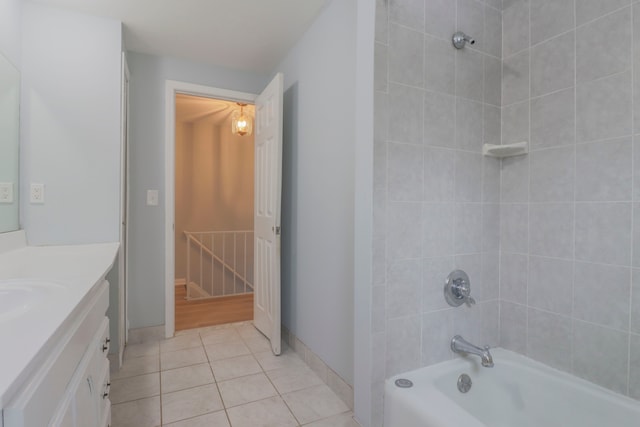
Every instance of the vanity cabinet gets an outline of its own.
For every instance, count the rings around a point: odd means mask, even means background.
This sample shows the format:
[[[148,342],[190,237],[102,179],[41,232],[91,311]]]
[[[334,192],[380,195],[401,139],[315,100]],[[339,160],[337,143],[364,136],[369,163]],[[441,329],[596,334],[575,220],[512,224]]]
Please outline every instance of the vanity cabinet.
[[[4,427],[106,427],[110,425],[110,404],[109,397],[110,385],[108,353],[109,349],[109,321],[105,314],[109,304],[108,282],[102,281],[87,297],[86,302],[79,305],[38,355],[34,368],[13,399],[5,406],[3,411]]]

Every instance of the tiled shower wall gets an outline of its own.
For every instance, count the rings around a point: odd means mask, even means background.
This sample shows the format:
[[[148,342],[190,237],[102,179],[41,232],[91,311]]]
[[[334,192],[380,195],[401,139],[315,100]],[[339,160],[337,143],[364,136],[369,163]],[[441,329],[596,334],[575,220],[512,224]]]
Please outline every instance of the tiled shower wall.
[[[640,4],[628,0],[504,0],[502,116],[503,143],[529,140],[532,152],[527,156],[502,161],[501,225],[501,345],[624,394],[640,399],[640,180],[640,147],[637,134],[640,129]]]
[[[500,164],[498,160],[482,157],[482,142],[500,144],[501,60],[501,0],[377,0],[375,61],[374,268],[372,328],[373,332],[373,427],[382,425],[383,380],[393,375],[451,358],[449,343],[452,336],[458,333],[478,344],[498,345],[499,339],[499,266]],[[470,274],[473,295],[478,303],[472,307],[451,308],[444,300],[443,285],[448,274],[458,267]],[[451,37],[458,27],[477,39],[476,45],[458,51],[452,46]]]

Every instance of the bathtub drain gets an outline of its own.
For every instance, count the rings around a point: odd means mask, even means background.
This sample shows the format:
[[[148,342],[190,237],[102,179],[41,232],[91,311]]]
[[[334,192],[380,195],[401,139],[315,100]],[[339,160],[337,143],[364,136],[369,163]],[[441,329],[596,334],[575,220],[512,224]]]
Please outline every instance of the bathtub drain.
[[[395,385],[398,387],[403,388],[409,388],[413,386],[413,382],[407,379],[398,379],[395,381]]]
[[[468,374],[461,374],[458,379],[457,384],[458,390],[462,393],[466,393],[470,390],[472,385],[472,381]]]

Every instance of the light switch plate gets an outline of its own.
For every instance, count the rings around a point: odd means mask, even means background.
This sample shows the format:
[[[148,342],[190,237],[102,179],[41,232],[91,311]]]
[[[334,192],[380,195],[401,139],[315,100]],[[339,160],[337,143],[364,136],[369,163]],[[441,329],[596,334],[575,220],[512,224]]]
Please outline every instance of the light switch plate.
[[[147,206],[158,206],[158,198],[159,198],[158,194],[158,190],[147,190],[147,200],[146,202]]]
[[[13,183],[11,182],[1,182],[0,185],[0,203],[6,204],[10,204],[14,202]]]
[[[30,203],[35,204],[44,204],[44,200],[45,195],[44,184],[36,183],[32,183],[30,187]]]

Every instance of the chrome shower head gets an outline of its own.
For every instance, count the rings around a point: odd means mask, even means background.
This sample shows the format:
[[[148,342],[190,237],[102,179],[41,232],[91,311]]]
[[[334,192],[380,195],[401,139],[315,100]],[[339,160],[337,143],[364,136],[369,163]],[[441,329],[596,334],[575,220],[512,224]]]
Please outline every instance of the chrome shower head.
[[[460,31],[458,32],[457,32],[453,35],[452,40],[454,47],[458,49],[462,49],[465,45],[467,42],[471,45],[475,45],[475,41],[476,40],[471,37]]]

